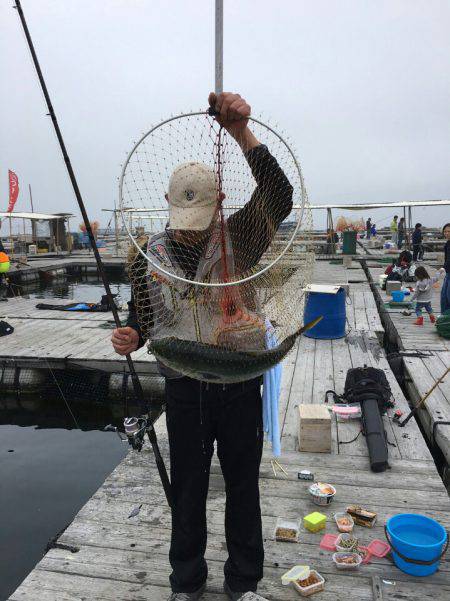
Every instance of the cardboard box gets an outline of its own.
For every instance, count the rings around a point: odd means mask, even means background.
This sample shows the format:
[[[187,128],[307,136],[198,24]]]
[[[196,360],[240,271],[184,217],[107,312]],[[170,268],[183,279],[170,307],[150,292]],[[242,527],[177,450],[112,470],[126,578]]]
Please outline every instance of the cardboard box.
[[[299,410],[299,450],[304,452],[331,453],[331,419],[329,411],[325,405],[313,404],[300,404],[298,408]]]

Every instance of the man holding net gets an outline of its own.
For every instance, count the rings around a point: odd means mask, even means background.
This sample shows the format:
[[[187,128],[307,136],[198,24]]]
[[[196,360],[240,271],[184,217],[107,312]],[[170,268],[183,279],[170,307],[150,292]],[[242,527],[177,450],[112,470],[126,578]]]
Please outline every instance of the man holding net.
[[[173,502],[172,513],[172,534],[170,550],[172,601],[194,601],[203,595],[208,571],[204,556],[206,548],[206,499],[208,494],[210,466],[215,442],[225,482],[226,494],[225,526],[227,547],[229,556],[224,568],[225,577],[224,590],[232,601],[250,601],[263,598],[255,594],[258,581],[262,578],[264,555],[258,482],[263,443],[261,377],[228,385],[212,384],[188,377],[160,365],[161,373],[166,377],[166,408],[170,453]],[[236,273],[246,273],[254,267],[268,247],[281,223],[291,212],[293,189],[277,162],[264,145],[260,144],[248,127],[250,107],[238,94],[225,93],[218,95],[210,94],[209,103],[217,112],[216,120],[238,143],[256,181],[256,188],[245,206],[229,217],[227,223]],[[200,163],[187,163],[176,168],[170,179],[167,198],[169,205],[169,222],[166,230],[146,246],[153,250],[153,261],[168,262],[187,278],[193,280],[215,263],[210,241],[216,229],[218,206],[224,198],[217,194],[216,179],[213,171]],[[142,276],[132,278],[132,298],[127,326],[114,331],[112,341],[115,351],[122,355],[135,351],[167,322],[175,309],[166,307],[163,296],[149,293],[146,260],[138,253],[129,270]],[[228,311],[227,322],[249,320],[256,310],[247,314]],[[139,298],[147,297],[146,312],[139,311]],[[189,300],[186,295],[177,298],[176,306],[188,304]]]

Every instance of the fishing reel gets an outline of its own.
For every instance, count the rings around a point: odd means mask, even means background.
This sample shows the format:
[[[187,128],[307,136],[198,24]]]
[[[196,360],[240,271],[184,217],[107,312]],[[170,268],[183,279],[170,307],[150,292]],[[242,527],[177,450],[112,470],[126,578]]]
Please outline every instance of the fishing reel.
[[[118,428],[110,424],[104,428],[104,431],[111,431],[116,432],[121,442],[128,442],[131,447],[139,452],[142,450],[144,442],[144,438],[148,428],[148,421],[146,417],[142,416],[140,417],[128,417],[124,419],[124,434],[118,430]]]

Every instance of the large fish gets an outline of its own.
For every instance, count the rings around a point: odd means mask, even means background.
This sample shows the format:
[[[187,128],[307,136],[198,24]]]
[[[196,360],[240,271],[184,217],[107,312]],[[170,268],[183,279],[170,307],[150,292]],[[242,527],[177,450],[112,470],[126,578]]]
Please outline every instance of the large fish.
[[[213,345],[170,337],[153,340],[149,344],[149,350],[161,363],[174,370],[192,378],[208,382],[219,383],[233,383],[248,380],[259,376],[280,362],[292,348],[298,336],[316,325],[323,317],[318,317],[301,328],[293,334],[289,336],[280,344],[272,349],[251,351],[234,351]]]

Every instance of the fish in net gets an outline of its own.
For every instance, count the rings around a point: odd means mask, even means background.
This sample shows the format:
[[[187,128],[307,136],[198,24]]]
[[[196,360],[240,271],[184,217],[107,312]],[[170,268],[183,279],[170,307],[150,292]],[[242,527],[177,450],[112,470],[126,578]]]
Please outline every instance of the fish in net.
[[[254,118],[249,119],[250,136],[231,135],[216,119],[203,111],[172,117],[153,128],[137,142],[126,160],[120,180],[120,208],[123,221],[131,241],[128,264],[134,304],[142,336],[151,352],[166,370],[205,381],[225,383],[242,381],[260,375],[284,358],[303,329],[304,289],[311,280],[314,255],[308,243],[311,227],[311,216],[301,170],[293,152],[281,136],[271,127]],[[266,332],[269,322],[274,329],[279,345],[273,349],[266,349]],[[133,231],[132,218],[149,217],[147,231],[140,227]],[[163,219],[167,225],[161,231],[151,231],[151,225]]]

